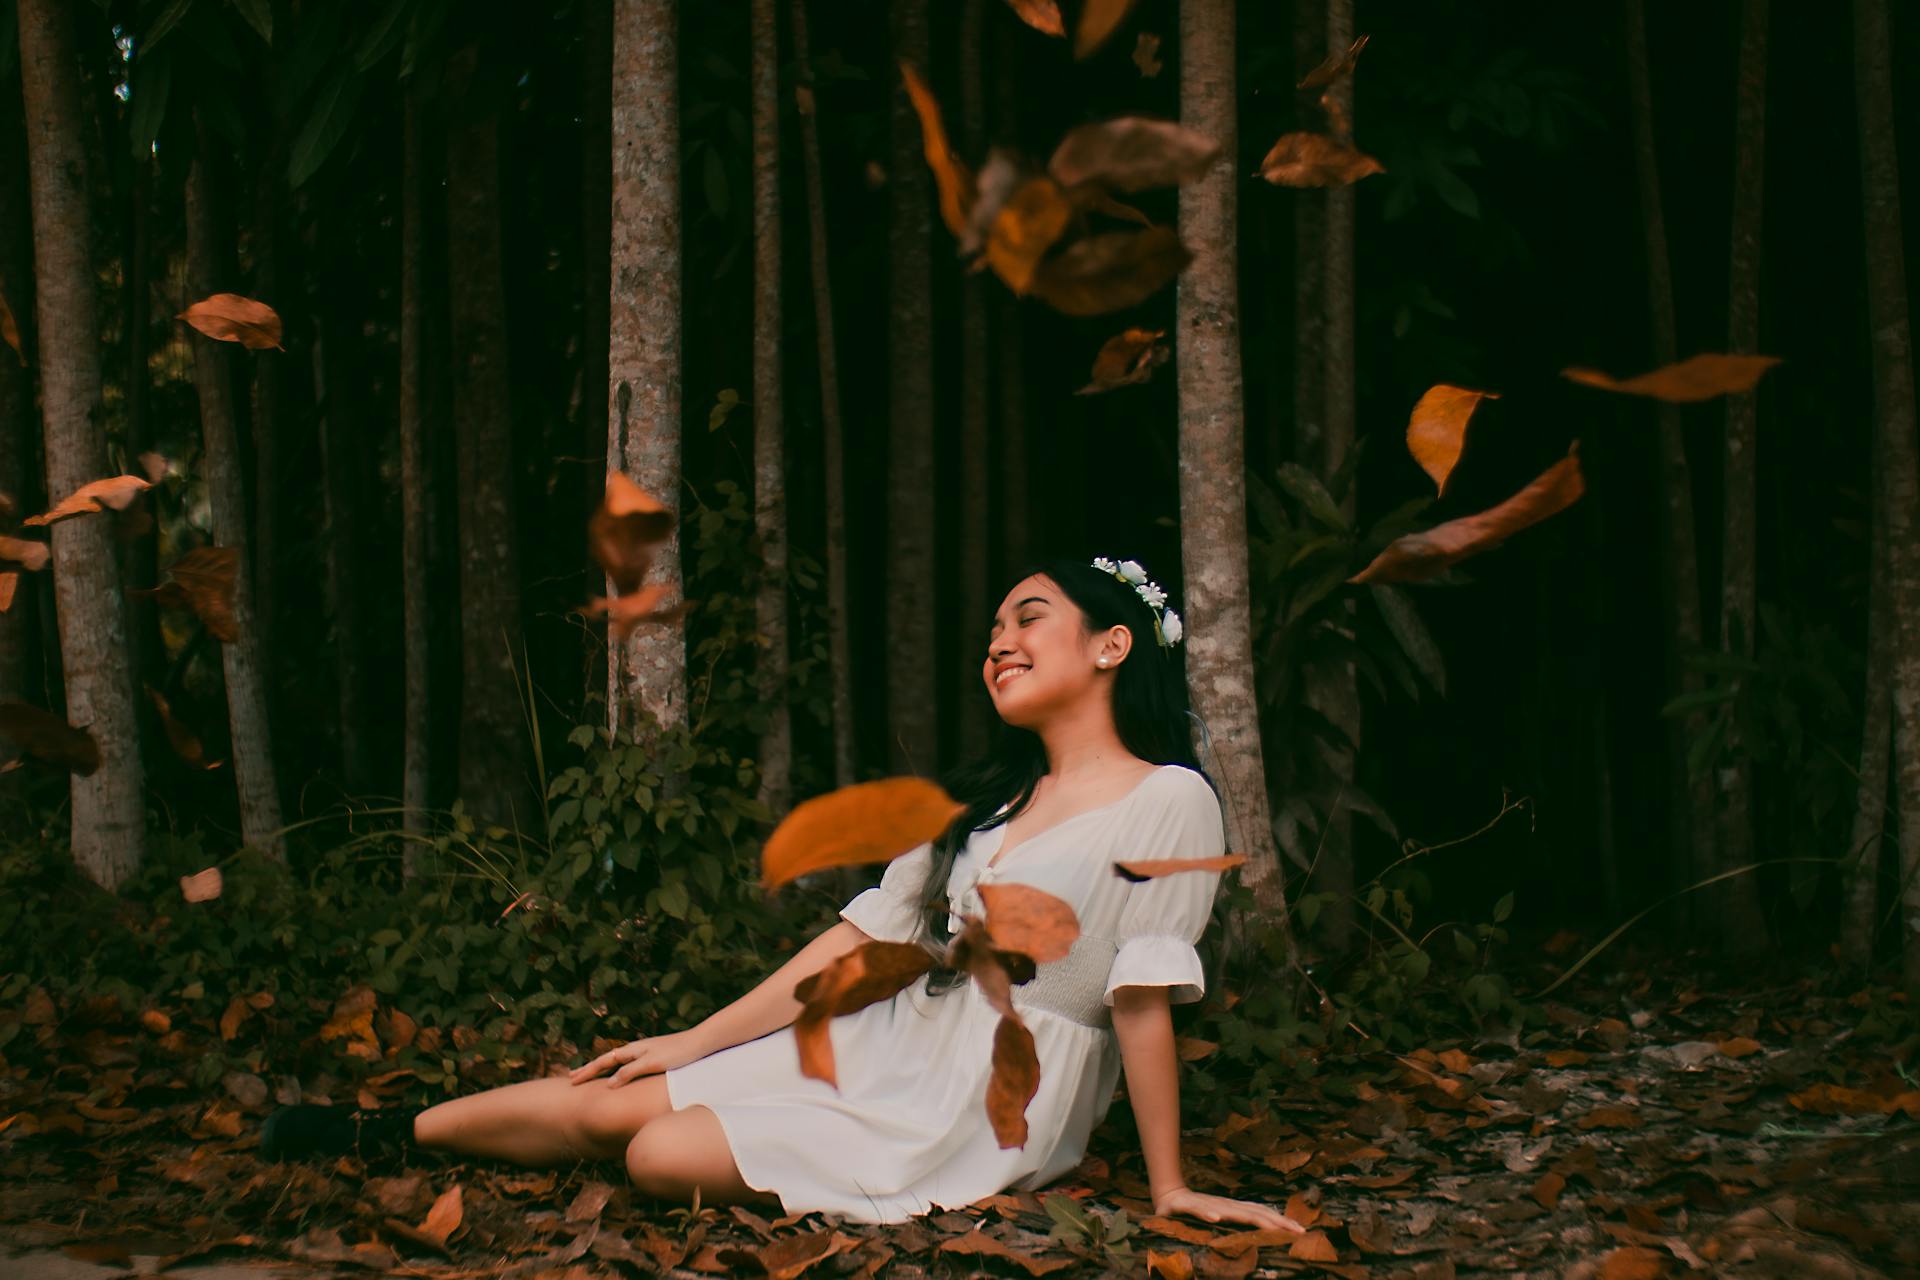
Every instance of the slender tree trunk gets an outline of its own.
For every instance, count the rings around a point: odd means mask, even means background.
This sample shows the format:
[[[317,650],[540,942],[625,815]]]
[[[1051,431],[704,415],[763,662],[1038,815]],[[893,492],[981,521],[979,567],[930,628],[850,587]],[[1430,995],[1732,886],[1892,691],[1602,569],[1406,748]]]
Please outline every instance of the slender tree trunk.
[[[818,354],[824,450],[827,595],[834,753],[834,786],[846,786],[857,780],[854,710],[847,608],[845,465],[825,203],[817,113],[819,100],[814,95],[805,0],[792,0],[790,12],[795,65],[809,93],[803,98],[800,113],[803,167],[809,218],[810,265]]]
[[[1206,763],[1228,800],[1228,848],[1249,856],[1245,872],[1266,929],[1277,932],[1291,961],[1295,955],[1270,817],[1252,676],[1244,459],[1244,419],[1237,288],[1236,193],[1239,178],[1232,164],[1222,164],[1179,192],[1179,228],[1195,260],[1178,282],[1176,310],[1181,541],[1188,624],[1182,645],[1193,707],[1209,728],[1213,749]],[[1218,141],[1225,156],[1236,155],[1235,25],[1233,0],[1180,0],[1180,118],[1184,125]]]
[[[1025,353],[1020,300],[1009,292],[999,290],[995,324],[998,430],[995,446],[999,464],[999,513],[1003,550],[1000,578],[1008,577],[1031,556],[1034,546],[1030,531],[1031,509],[1029,490]],[[1009,140],[1017,135],[1021,85],[1017,69],[1022,37],[1014,24],[996,23],[995,64],[995,132]]]
[[[1888,787],[1893,749],[1892,644],[1887,553],[1887,526],[1883,494],[1876,467],[1870,480],[1869,589],[1866,625],[1866,658],[1862,698],[1863,718],[1856,810],[1847,862],[1843,868],[1843,893],[1839,940],[1843,959],[1858,970],[1871,968],[1879,919],[1878,890],[1882,852],[1889,829]]]
[[[976,621],[989,619],[997,601],[990,601],[987,581],[990,515],[988,396],[990,376],[985,283],[983,275],[966,271],[960,282],[960,442],[961,463],[958,553],[961,636],[972,636]],[[960,137],[963,154],[977,162],[985,147],[984,88],[982,69],[982,32],[986,0],[964,0],[959,19]],[[962,662],[953,667],[963,682],[959,700],[958,749],[962,759],[974,759],[986,750],[991,717],[996,714],[973,665]]]
[[[454,85],[447,139],[448,234],[454,421],[461,425],[462,445],[457,451],[462,663],[460,793],[469,808],[495,822],[531,829],[540,804],[528,786],[527,722],[522,710],[515,654],[521,636],[512,425],[510,409],[501,246],[498,118],[477,79],[477,45],[469,45],[453,57],[448,76]]]
[[[785,469],[781,223],[779,52],[776,0],[752,0],[750,24],[752,96],[752,186],[754,213],[753,388],[755,523],[763,550],[763,574],[756,600],[757,626],[765,644],[758,661],[759,695],[770,717],[760,741],[761,783],[758,798],[774,814],[783,814],[791,804],[792,722],[788,701],[788,514]]]
[[[204,440],[203,468],[208,489],[215,544],[231,549],[238,556],[232,603],[237,639],[221,646],[242,837],[246,843],[284,861],[281,813],[266,702],[262,640],[254,625],[253,581],[243,474],[235,419],[231,346],[197,333],[191,337]],[[186,224],[190,302],[217,292],[233,292],[216,262],[231,255],[222,252],[209,159],[209,139],[202,123],[186,186]],[[259,358],[278,358],[277,351]]]
[[[1762,236],[1768,0],[1743,0],[1738,78],[1729,290],[1729,353],[1746,354],[1757,351]],[[1755,466],[1758,391],[1727,396],[1724,462],[1724,521],[1720,623],[1722,647],[1728,652],[1751,659],[1756,643]],[[1726,739],[1726,764],[1717,771],[1720,791],[1719,854],[1722,873],[1755,861],[1751,760],[1736,717]],[[1735,950],[1750,950],[1766,944],[1765,923],[1754,874],[1747,872],[1715,886],[1722,943]]]
[[[677,7],[669,0],[616,0],[612,100],[613,175],[611,312],[608,371],[609,417],[608,469],[621,469],[667,510],[679,512],[681,484],[681,283],[680,142],[677,64]],[[637,732],[642,714],[664,729],[687,723],[685,627],[677,622],[639,626],[625,644],[612,647],[610,727]],[[680,536],[677,528],[659,549],[646,585],[664,585],[663,606],[671,608],[682,594]]]
[[[14,319],[21,343],[20,354],[0,343],[0,496],[0,527],[7,527],[37,507],[38,485],[30,482],[34,405],[31,371],[33,300],[31,221],[23,131],[10,76],[0,84],[0,180],[0,302]],[[36,676],[38,576],[20,573],[15,577],[11,605],[0,613],[0,700],[41,701]],[[12,743],[0,747],[0,764],[14,757]]]
[[[1678,405],[1656,401],[1658,476],[1661,494],[1662,584],[1666,618],[1664,654],[1666,687],[1690,694],[1703,688],[1702,673],[1682,661],[1683,654],[1702,648],[1703,636],[1700,575],[1691,477]],[[1662,367],[1678,360],[1674,298],[1654,131],[1643,0],[1624,0],[1628,76],[1654,363]],[[1671,864],[1670,885],[1676,889],[1700,880],[1717,862],[1712,775],[1690,776],[1687,765],[1688,744],[1707,732],[1707,714],[1702,708],[1666,721],[1667,811]],[[1675,903],[1676,925],[1695,909],[1691,897]]]
[[[404,687],[404,733],[402,771],[403,829],[419,834],[428,828],[431,726],[430,677],[427,612],[429,604],[427,528],[431,506],[422,398],[423,237],[420,108],[416,93],[408,91],[403,125],[401,270],[398,397],[402,520],[401,537]],[[410,877],[423,869],[425,848],[410,841],[403,859],[404,872]]]
[[[123,304],[127,341],[125,393],[126,455],[135,459],[154,448],[149,412],[149,370],[151,178],[153,167],[151,157],[134,157],[131,163],[131,199],[129,203]],[[126,600],[131,666],[137,680],[156,680],[165,667],[165,648],[160,628],[158,607],[150,597]],[[146,586],[158,582],[158,537],[142,537],[120,548],[125,580],[131,585]],[[137,70],[134,87],[139,88]]]
[[[95,284],[87,243],[89,225],[87,165],[81,138],[76,64],[66,25],[73,10],[61,0],[18,0],[19,50],[26,117],[36,264],[36,315],[48,492],[57,499],[106,474]],[[91,775],[71,777],[71,845],[79,869],[105,888],[117,888],[145,857],[143,780],[117,568],[106,520],[78,516],[51,526],[54,582],[68,722],[88,729],[100,748],[101,764]]]
[[[889,391],[886,582],[887,643],[886,647],[890,773],[929,773],[937,770],[938,724],[935,674],[940,667],[933,592],[936,516],[933,477],[933,397],[929,174],[923,161],[920,126],[896,70],[890,70]],[[930,53],[928,0],[897,0],[888,7],[893,54],[926,72]]]
[[[1895,804],[1899,825],[1899,864],[1904,976],[1909,989],[1920,991],[1920,850],[1920,444],[1916,444],[1916,406],[1893,109],[1889,18],[1886,0],[1854,0],[1856,99],[1860,127],[1868,293],[1875,387],[1875,462],[1885,521],[1887,611],[1891,634]]]
[[[270,716],[279,699],[274,695],[283,671],[281,650],[277,642],[281,630],[278,581],[282,495],[279,484],[279,444],[282,437],[287,378],[282,357],[254,361],[251,393],[254,487],[252,554],[254,597],[254,624],[263,644]],[[252,212],[252,295],[287,317],[288,300],[282,295],[279,222],[281,188],[279,175],[284,171],[284,150],[277,145],[270,148],[256,180]]]
[[[582,452],[582,521],[598,508],[604,495],[608,449],[608,370],[611,279],[613,6],[604,0],[581,6],[583,28],[582,89],[582,363],[579,405]],[[583,653],[587,705],[606,706],[609,653],[590,640]],[[589,560],[584,567],[589,595],[604,592],[604,573]]]

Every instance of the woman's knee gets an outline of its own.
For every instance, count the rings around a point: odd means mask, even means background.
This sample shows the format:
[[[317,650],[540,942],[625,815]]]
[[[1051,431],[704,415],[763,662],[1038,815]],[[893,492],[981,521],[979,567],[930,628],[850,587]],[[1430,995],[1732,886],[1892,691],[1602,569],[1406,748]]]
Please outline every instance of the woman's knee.
[[[675,1158],[677,1145],[668,1131],[675,1126],[663,1121],[644,1126],[627,1141],[624,1160],[629,1179],[638,1190],[656,1197],[670,1197],[679,1193],[683,1179]]]
[[[595,1081],[571,1087],[582,1096],[573,1105],[574,1128],[580,1141],[606,1156],[619,1156],[648,1123],[670,1110],[665,1091],[663,1077],[656,1075],[634,1080],[617,1088]]]

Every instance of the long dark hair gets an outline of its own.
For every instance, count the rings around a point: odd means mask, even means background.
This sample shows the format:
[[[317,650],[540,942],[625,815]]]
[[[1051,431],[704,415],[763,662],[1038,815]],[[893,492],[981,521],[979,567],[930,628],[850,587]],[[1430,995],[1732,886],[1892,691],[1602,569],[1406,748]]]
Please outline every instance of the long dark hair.
[[[1124,624],[1134,641],[1114,675],[1112,706],[1117,735],[1132,755],[1157,765],[1177,764],[1192,768],[1218,790],[1199,763],[1193,746],[1191,713],[1179,646],[1163,647],[1155,636],[1155,613],[1130,584],[1080,558],[1061,556],[1031,561],[1017,572],[1009,586],[1033,575],[1046,575],[1081,612],[1083,635]],[[975,830],[987,830],[1008,821],[1028,803],[1048,764],[1042,739],[1031,730],[1009,725],[995,714],[985,753],[942,774],[937,780],[965,809],[934,842],[929,870],[920,901],[923,943],[936,956],[943,955],[950,940],[946,887],[956,856]],[[962,983],[964,975],[937,965],[927,989],[935,994]]]

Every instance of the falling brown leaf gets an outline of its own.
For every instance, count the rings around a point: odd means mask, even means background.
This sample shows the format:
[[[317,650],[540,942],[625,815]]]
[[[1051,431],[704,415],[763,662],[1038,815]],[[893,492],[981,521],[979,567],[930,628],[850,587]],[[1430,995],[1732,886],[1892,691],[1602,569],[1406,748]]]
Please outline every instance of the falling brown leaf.
[[[226,644],[238,640],[239,632],[233,606],[239,555],[234,548],[209,545],[192,550],[169,566],[167,572],[183,593],[185,605],[199,617],[211,635]],[[156,593],[156,599],[170,604],[173,599]]]
[[[1369,34],[1361,34],[1345,52],[1333,52],[1297,83],[1297,88],[1304,89],[1327,86],[1353,73],[1359,56],[1370,39]]]
[[[237,342],[249,349],[285,349],[281,346],[282,322],[277,313],[264,303],[232,293],[216,293],[198,301],[176,316],[207,336],[219,340]]]
[[[1298,188],[1347,186],[1369,175],[1386,172],[1377,159],[1356,149],[1349,143],[1325,134],[1303,131],[1284,133],[1262,160],[1259,174],[1272,184]]]
[[[1409,452],[1434,481],[1439,492],[1444,493],[1447,480],[1461,453],[1468,423],[1481,400],[1499,398],[1497,393],[1472,390],[1439,383],[1428,390],[1417,403],[1410,416],[1406,438]]]
[[[676,516],[618,469],[606,475],[604,497],[588,524],[588,551],[620,595],[635,591],[643,581],[659,546],[671,535],[676,523]]]
[[[1174,122],[1130,116],[1078,126],[1070,130],[1056,147],[1047,164],[1048,171],[1064,188],[1090,182],[1114,191],[1131,192],[1190,183],[1199,180],[1221,155],[1221,144],[1213,138]]]
[[[1181,1061],[1198,1061],[1212,1055],[1219,1047],[1216,1042],[1191,1037],[1175,1036],[1176,1057]]]
[[[996,1028],[992,1057],[992,1072],[987,1086],[986,1107],[998,1144],[1002,1148],[1024,1147],[1029,1133],[1025,1110],[1037,1092],[1040,1078],[1040,1068],[1031,1031],[1015,1017],[1003,1015]]]
[[[762,886],[773,889],[799,876],[833,866],[888,861],[941,834],[966,808],[936,783],[917,777],[895,777],[848,785],[797,804],[769,835],[762,851]]]
[[[1616,392],[1650,397],[1672,403],[1700,402],[1725,395],[1751,391],[1766,370],[1782,362],[1780,357],[1703,353],[1626,380],[1617,380],[1599,370],[1575,366],[1562,371],[1562,376],[1577,383]]]
[[[1030,292],[1067,315],[1084,316],[1102,314],[1135,305],[1159,290],[1190,263],[1193,257],[1171,228],[1157,226],[1135,231],[1126,230],[1103,232],[1079,239],[1042,263],[1032,279]]]
[[[137,459],[149,480],[155,485],[160,484],[171,469],[171,463],[168,458],[154,451],[146,451],[139,454]]]
[[[1009,6],[1020,19],[1035,30],[1050,36],[1065,38],[1066,32],[1062,16],[1055,0],[1007,0]]]
[[[171,747],[184,762],[197,768],[210,769],[218,767],[220,762],[206,763],[204,759],[204,748],[199,738],[173,715],[166,699],[150,685],[146,685],[145,690],[162,723],[163,729]]]
[[[180,877],[179,881],[183,898],[189,904],[217,899],[223,891],[223,875],[218,866],[207,868],[197,873]]]
[[[1132,58],[1144,78],[1155,78],[1163,68],[1159,55],[1161,39],[1158,35],[1142,31],[1138,36]]]
[[[1456,562],[1498,545],[1507,537],[1568,507],[1585,492],[1575,445],[1566,456],[1519,493],[1488,510],[1395,539],[1360,572],[1346,580],[1352,583],[1375,581],[1420,581],[1434,576]]]
[[[45,568],[50,558],[50,549],[48,543],[0,535],[0,561],[15,563],[30,571],[38,571]]]
[[[10,610],[15,596],[20,574],[13,571],[0,572],[0,613],[4,613]]]
[[[964,234],[977,193],[971,168],[954,153],[945,131],[937,101],[919,71],[905,58],[899,64],[909,97],[921,124],[924,156],[934,176],[938,192],[941,215],[951,233],[957,237]]]
[[[73,727],[60,717],[46,710],[16,701],[0,702],[0,736],[11,740],[27,755],[84,777],[93,774],[102,763],[99,745],[87,730]]]
[[[1049,963],[1066,957],[1080,934],[1078,920],[1070,905],[1058,897],[1027,885],[1010,882],[997,884],[983,883],[977,887],[986,909],[985,927],[994,947],[1026,955],[1036,963]]]
[[[1180,873],[1213,871],[1224,872],[1245,863],[1248,855],[1233,853],[1207,858],[1178,858],[1117,861],[1113,864],[1117,875],[1124,879],[1137,882],[1143,880]]]
[[[1083,184],[1067,190],[1067,196],[1076,211],[1083,213],[1097,213],[1144,227],[1153,225],[1151,219],[1139,209],[1113,198],[1104,188],[1093,184]]]
[[[1065,232],[1073,217],[1073,206],[1056,180],[1042,174],[1022,182],[1010,195],[993,218],[985,249],[988,265],[1017,294],[1027,293],[1041,260]]]
[[[875,940],[853,948],[795,985],[793,995],[804,1004],[793,1024],[802,1074],[838,1086],[829,1024],[831,1019],[892,997],[931,968],[932,958],[918,945]]]
[[[1075,393],[1081,395],[1094,394],[1125,386],[1146,383],[1151,377],[1152,371],[1170,359],[1170,350],[1162,340],[1166,331],[1132,327],[1105,341],[1093,363],[1090,383]]]
[[[1034,174],[1032,165],[1022,154],[1008,147],[996,145],[989,148],[988,154],[976,177],[976,196],[965,228],[958,236],[958,248],[962,255],[970,257],[980,252],[1001,209],[1019,186]]]
[[[125,474],[91,482],[72,493],[44,513],[30,517],[21,523],[25,526],[49,525],[74,516],[95,513],[108,509],[121,510],[127,507],[140,492],[153,487],[151,482],[139,476]]]
[[[28,362],[14,315],[5,297],[4,290],[0,290],[0,337],[14,352],[22,368],[28,367]]]
[[[696,602],[686,597],[665,609],[655,608],[670,588],[665,584],[651,584],[632,594],[615,597],[591,597],[581,612],[590,617],[605,614],[609,620],[609,635],[615,642],[623,641],[641,624],[663,624],[685,616]]]
[[[1098,51],[1122,23],[1133,6],[1133,0],[1085,0],[1074,36],[1074,59],[1084,59]]]

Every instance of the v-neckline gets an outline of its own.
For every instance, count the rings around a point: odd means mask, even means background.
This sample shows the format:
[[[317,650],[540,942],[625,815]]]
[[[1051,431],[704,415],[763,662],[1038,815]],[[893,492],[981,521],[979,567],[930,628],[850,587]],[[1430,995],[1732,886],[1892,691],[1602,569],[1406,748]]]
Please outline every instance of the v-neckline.
[[[1005,835],[1011,820],[1000,825],[998,829],[1001,833],[1000,844],[982,867],[982,874],[996,869],[1003,856],[1024,848],[1035,840],[1079,819],[1114,808],[1130,799],[1163,770],[1175,766],[1170,764],[1162,764],[1157,766],[1126,792],[1114,800],[1069,816],[1036,833],[1028,836],[1009,850],[1005,845]]]

